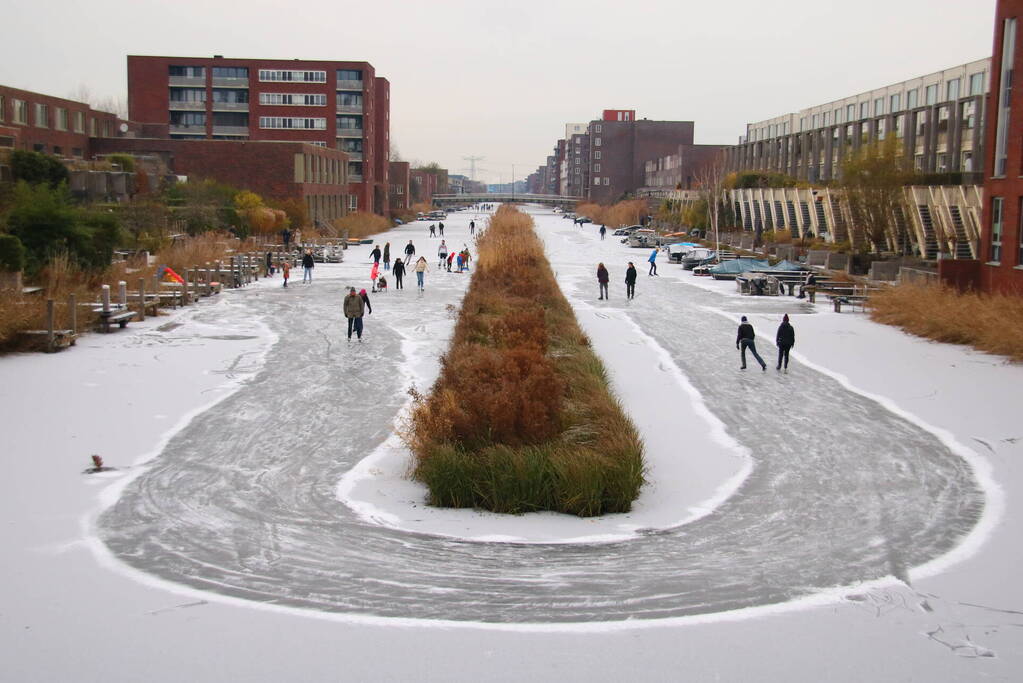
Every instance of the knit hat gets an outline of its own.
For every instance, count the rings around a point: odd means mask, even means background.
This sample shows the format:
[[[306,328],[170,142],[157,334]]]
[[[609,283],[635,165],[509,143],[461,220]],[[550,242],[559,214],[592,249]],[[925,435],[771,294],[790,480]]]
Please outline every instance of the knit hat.
[[[747,321],[747,317],[746,316],[742,316],[741,318],[741,322],[745,322]]]
[[[789,322],[789,316],[786,314],[784,314],[783,317],[783,321],[785,322]]]
[[[360,295],[364,295],[366,294],[366,290],[365,289],[361,289],[359,293]]]

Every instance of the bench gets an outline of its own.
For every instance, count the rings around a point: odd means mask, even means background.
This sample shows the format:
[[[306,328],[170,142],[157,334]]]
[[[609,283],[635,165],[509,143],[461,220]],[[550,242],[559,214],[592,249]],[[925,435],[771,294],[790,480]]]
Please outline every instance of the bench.
[[[840,313],[843,306],[847,306],[853,309],[858,306],[861,311],[865,311],[866,305],[868,301],[868,297],[863,295],[829,295],[833,305],[835,313]]]
[[[77,334],[74,330],[67,329],[63,330],[53,330],[52,342],[49,330],[23,330],[19,332],[20,336],[24,337],[28,346],[34,349],[40,349],[49,352],[54,352],[59,351],[74,345],[77,339]]]
[[[111,327],[115,322],[122,329],[126,327],[127,323],[136,317],[136,312],[131,310],[112,310],[108,311],[98,311],[98,322],[101,331],[107,333],[111,331]]]

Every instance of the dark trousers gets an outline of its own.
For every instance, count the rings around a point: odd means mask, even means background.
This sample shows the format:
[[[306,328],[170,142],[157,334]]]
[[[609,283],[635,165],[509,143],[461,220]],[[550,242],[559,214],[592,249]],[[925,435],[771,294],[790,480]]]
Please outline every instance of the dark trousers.
[[[357,337],[361,339],[363,328],[363,320],[361,316],[356,318],[348,318],[348,330],[347,335],[349,340],[352,336],[353,330],[357,333]]]
[[[779,369],[783,367],[787,368],[789,359],[789,353],[792,346],[786,345],[778,345],[778,357],[777,368]]]
[[[609,298],[608,291],[608,284],[600,281],[599,286],[600,295],[599,298],[601,299],[605,299]]]
[[[655,262],[651,261],[650,264],[650,268],[648,274],[649,275],[657,275],[657,267]]]
[[[635,292],[635,283],[626,283],[627,294],[627,298],[630,299],[634,298]]]
[[[403,274],[395,274],[395,289],[403,289]]]
[[[749,349],[754,357],[761,366],[766,368],[766,364],[758,353],[755,346],[755,341],[751,339],[742,339],[740,343],[742,366],[742,368],[746,368],[746,350]]]

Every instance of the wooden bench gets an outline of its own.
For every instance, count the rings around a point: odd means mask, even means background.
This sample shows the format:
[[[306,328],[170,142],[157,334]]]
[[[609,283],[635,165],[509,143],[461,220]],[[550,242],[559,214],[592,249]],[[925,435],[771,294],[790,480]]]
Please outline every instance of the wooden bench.
[[[868,301],[868,297],[864,295],[829,295],[836,313],[841,313],[843,305],[853,309],[858,306],[861,311],[865,311],[866,305]]]
[[[28,346],[34,349],[40,349],[49,352],[54,352],[59,351],[74,345],[77,339],[77,334],[74,330],[67,329],[63,330],[53,330],[51,339],[49,330],[23,330],[18,333],[25,338]]]
[[[113,309],[109,311],[98,311],[98,323],[101,331],[107,333],[111,331],[111,327],[115,322],[122,329],[126,327],[128,322],[136,317],[136,312],[131,310]]]

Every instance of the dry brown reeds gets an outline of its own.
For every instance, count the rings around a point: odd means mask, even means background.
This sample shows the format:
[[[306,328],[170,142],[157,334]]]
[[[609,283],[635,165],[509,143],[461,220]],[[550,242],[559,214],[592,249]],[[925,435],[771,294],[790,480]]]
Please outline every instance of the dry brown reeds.
[[[390,229],[392,225],[388,219],[375,214],[364,212],[357,212],[333,221],[333,225],[340,230],[346,230],[349,238],[364,238]]]
[[[952,288],[937,284],[912,284],[906,283],[872,295],[870,299],[870,316],[876,321],[895,326],[915,335],[943,342],[968,345],[983,351],[1006,356],[1015,361],[1023,361],[1023,296],[969,292],[961,293]]]
[[[610,206],[604,206],[591,202],[582,202],[576,206],[576,214],[590,218],[595,223],[614,227],[637,224],[648,211],[647,201],[638,199],[618,202]]]
[[[500,512],[518,513],[536,510],[554,510],[584,516],[629,510],[643,482],[642,444],[635,429],[609,391],[605,373],[557,285],[529,216],[503,205],[480,240],[476,271],[465,297],[449,352],[442,359],[442,370],[428,398],[413,392],[417,402],[403,436],[415,455],[414,476],[428,485],[431,504],[456,507],[478,507]]]

